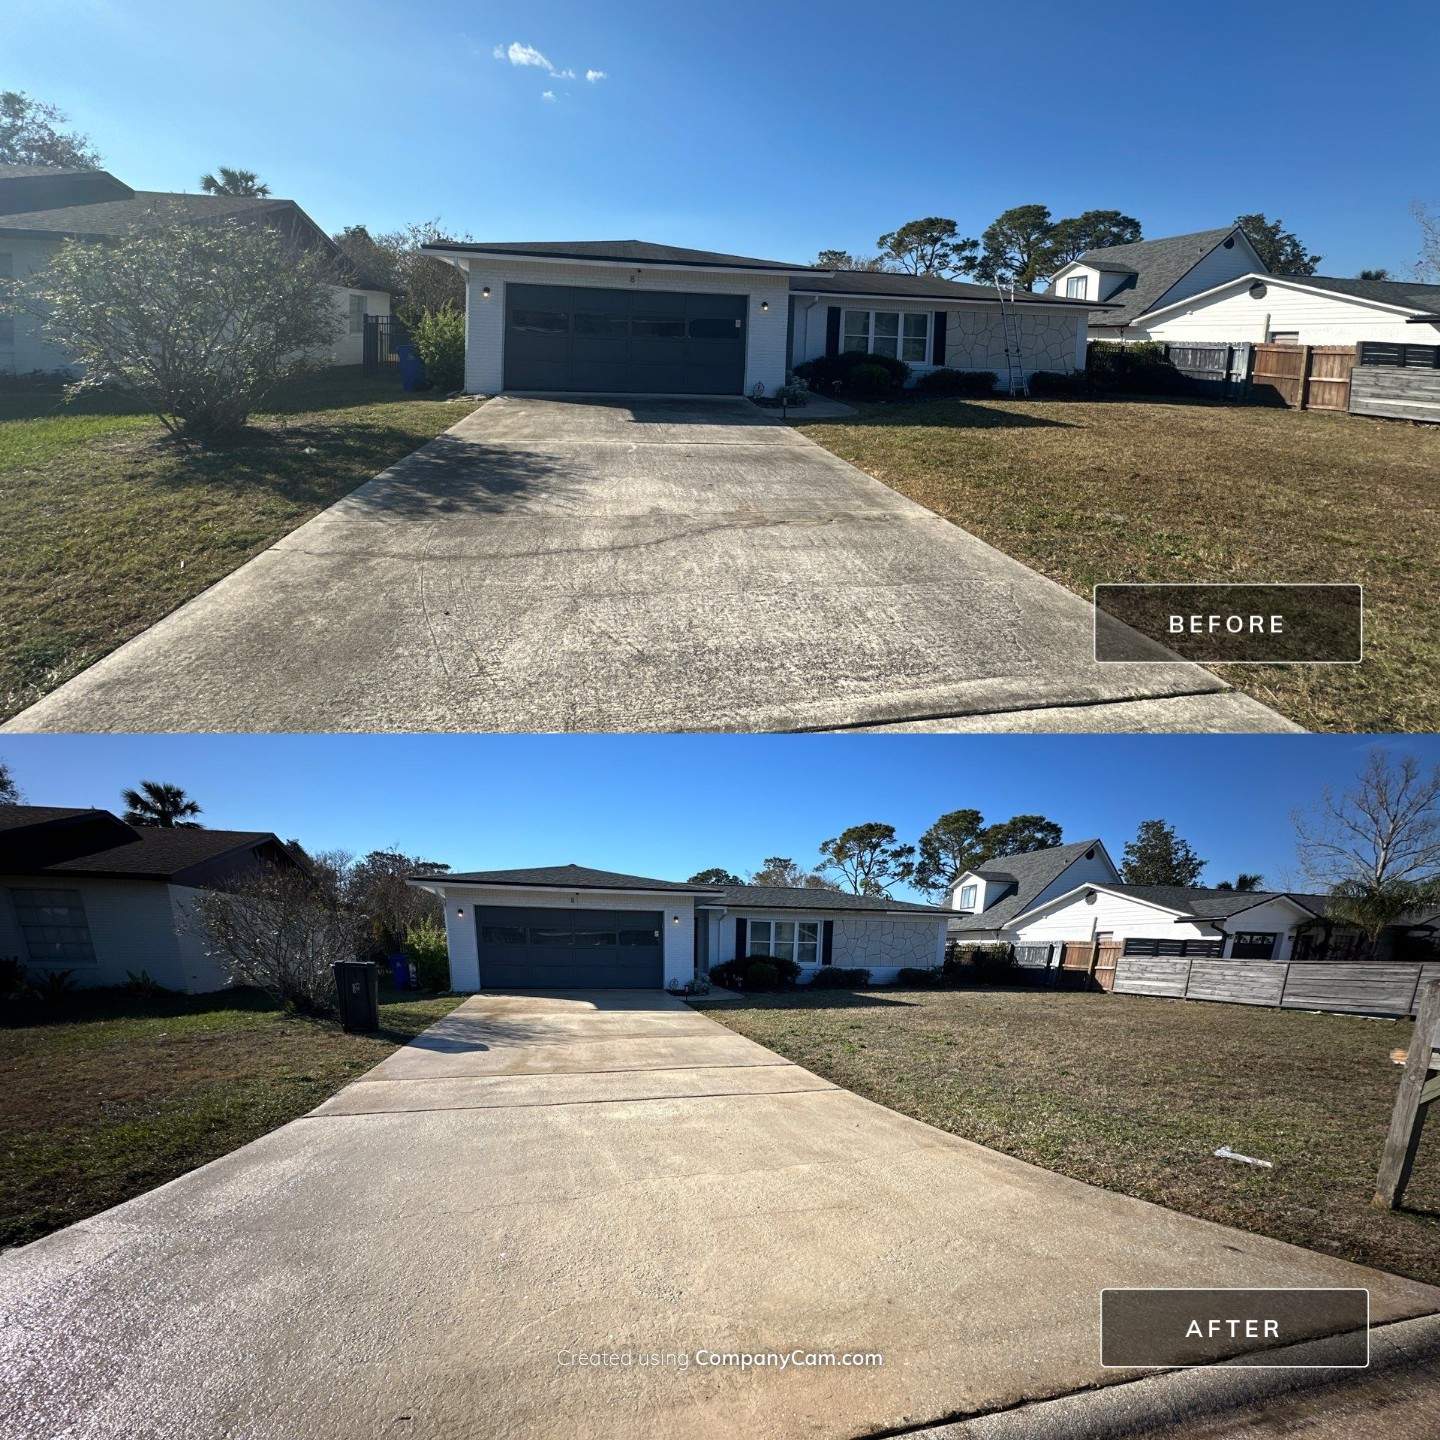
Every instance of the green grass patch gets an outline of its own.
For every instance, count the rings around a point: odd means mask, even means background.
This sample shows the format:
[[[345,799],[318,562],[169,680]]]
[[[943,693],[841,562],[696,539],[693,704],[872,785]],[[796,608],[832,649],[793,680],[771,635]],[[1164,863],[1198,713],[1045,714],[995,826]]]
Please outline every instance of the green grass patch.
[[[1137,400],[1104,402],[943,400],[926,403],[865,407],[854,421],[804,424],[803,432],[846,460],[1088,599],[1095,583],[1134,581],[1358,581],[1366,586],[1366,660],[1361,666],[1216,667],[1227,681],[1313,730],[1430,732],[1440,729],[1440,693],[1430,680],[1440,662],[1440,568],[1434,560],[1440,428],[1330,414],[1244,406]]]
[[[60,385],[16,385],[0,390],[0,607],[7,619],[0,638],[0,719],[13,714],[144,629],[318,512],[465,416],[476,402],[403,393],[394,374],[371,374],[345,367],[297,381],[256,417],[242,444],[202,452],[175,445],[157,421],[110,396],[85,394],[69,404]]]
[[[1411,1023],[1067,991],[939,990],[786,995],[709,1008],[707,1015],[844,1087],[941,1129],[1068,1176],[1193,1215],[1440,1284],[1440,1135],[1425,1137],[1403,1212],[1382,1212],[1369,1206],[1400,1072],[1388,1059],[1392,1047],[1408,1045]],[[1274,1162],[1268,1171],[1213,1156],[1221,1145]]]
[[[25,1243],[121,1202],[216,1158],[305,1113],[455,1007],[462,997],[382,996],[380,1033],[348,1036],[337,1023],[288,1016],[256,992],[230,991],[204,996],[144,1000],[108,992],[81,993],[57,1011],[19,1014],[0,1026],[0,1083],[7,1101],[0,1109],[0,1247]]]

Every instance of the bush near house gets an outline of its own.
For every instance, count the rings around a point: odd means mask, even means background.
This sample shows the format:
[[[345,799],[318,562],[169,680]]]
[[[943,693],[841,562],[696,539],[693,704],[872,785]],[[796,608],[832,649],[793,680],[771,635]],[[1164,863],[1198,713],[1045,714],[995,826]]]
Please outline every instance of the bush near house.
[[[794,985],[801,971],[799,965],[787,958],[765,955],[753,955],[727,961],[711,969],[710,978],[712,982],[728,989],[750,992],[774,991],[784,985]]]
[[[1086,374],[1092,385],[1102,391],[1118,391],[1136,394],[1175,394],[1185,392],[1189,387],[1187,379],[1166,356],[1164,346],[1155,342],[1124,344],[1116,342],[1093,342],[1088,348]]]
[[[925,968],[905,967],[898,971],[897,980],[898,985],[909,987],[932,987],[940,983],[944,977],[942,967]]]
[[[421,991],[443,993],[451,989],[447,939],[444,929],[432,919],[425,919],[407,928],[404,945],[405,956],[415,965],[417,983]]]
[[[817,970],[809,983],[809,988],[828,989],[847,989],[862,988],[870,984],[870,971],[866,968],[851,968],[828,966]]]
[[[918,378],[914,387],[917,393],[927,396],[948,396],[985,397],[993,394],[999,377],[991,371],[963,371],[946,367],[927,372]]]
[[[855,351],[847,351],[806,361],[795,367],[794,373],[819,393],[831,395],[851,395],[878,398],[899,392],[905,386],[910,374],[910,366],[894,357]],[[874,373],[875,369],[882,371],[886,377],[883,383]]]
[[[432,387],[448,394],[461,390],[464,384],[465,322],[463,312],[447,307],[425,312],[411,330],[411,339],[425,365],[427,379]]]

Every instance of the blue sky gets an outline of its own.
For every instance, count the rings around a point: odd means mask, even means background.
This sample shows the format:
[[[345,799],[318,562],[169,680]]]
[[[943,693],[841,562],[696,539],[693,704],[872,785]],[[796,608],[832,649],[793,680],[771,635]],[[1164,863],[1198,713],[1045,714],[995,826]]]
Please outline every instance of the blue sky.
[[[119,790],[147,778],[179,783],[204,806],[204,820],[214,827],[271,830],[317,849],[397,848],[467,869],[571,862],[678,880],[712,864],[747,874],[773,853],[812,862],[819,842],[853,823],[881,819],[912,841],[943,811],[974,806],[991,820],[1042,812],[1061,824],[1068,839],[1101,836],[1116,858],[1143,818],[1168,818],[1209,862],[1208,883],[1256,869],[1274,886],[1298,885],[1290,813],[1314,800],[1325,783],[1344,789],[1362,767],[1374,737],[1125,737],[843,736],[418,737],[34,736],[0,738],[0,750],[31,803],[119,808]],[[1387,739],[1389,748],[1440,763],[1440,736]]]
[[[61,105],[98,144],[111,169],[139,189],[195,189],[200,173],[221,163],[252,168],[331,230],[358,221],[380,229],[433,216],[484,239],[635,238],[808,261],[821,246],[872,247],[877,234],[917,215],[950,215],[971,235],[1008,205],[1042,201],[1058,216],[1093,207],[1124,209],[1155,236],[1217,226],[1251,210],[1282,216],[1339,276],[1379,264],[1409,276],[1419,246],[1411,202],[1440,202],[1434,155],[1440,92],[1421,62],[1440,41],[1440,9],[1430,0],[1384,0],[1364,8],[1318,0],[1299,10],[1222,0],[1196,7],[1115,0],[1099,9],[1039,1],[1014,14],[990,6],[922,1],[895,9],[837,0],[820,8],[759,3],[455,3],[402,6],[387,0],[258,0],[200,5],[149,0],[10,0],[1,82]]]

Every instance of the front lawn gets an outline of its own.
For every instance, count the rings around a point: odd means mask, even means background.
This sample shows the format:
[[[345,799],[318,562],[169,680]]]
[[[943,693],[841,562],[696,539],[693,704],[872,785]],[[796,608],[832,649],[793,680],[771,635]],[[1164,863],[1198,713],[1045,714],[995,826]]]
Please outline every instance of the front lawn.
[[[1440,691],[1432,681],[1440,660],[1440,574],[1436,554],[1440,427],[1248,406],[1152,401],[944,401],[863,408],[856,420],[802,425],[803,432],[854,465],[1089,599],[1094,583],[1110,581],[1358,581],[1366,585],[1366,657],[1362,666],[1216,667],[1224,679],[1313,730],[1430,732],[1440,728]]]
[[[349,1036],[334,1022],[310,1021],[283,1014],[255,991],[229,991],[205,996],[143,1000],[109,992],[77,995],[51,1018],[7,1016],[0,1033],[0,1247],[23,1244],[141,1193],[238,1147],[308,1111],[455,1007],[463,997],[382,994],[380,1033]]]
[[[1400,1072],[1388,1059],[1391,1048],[1408,1044],[1411,1024],[1402,1022],[1083,992],[997,989],[795,994],[708,1008],[711,1017],[827,1078],[897,1111],[1053,1171],[1187,1213],[1440,1284],[1440,1129],[1424,1137],[1403,1213],[1369,1207]],[[1267,1171],[1212,1155],[1221,1145],[1274,1163]]]
[[[109,397],[91,396],[67,406],[59,386],[11,385],[0,390],[0,614],[0,719],[12,715],[148,626],[322,509],[462,418],[476,404],[402,392],[397,376],[348,368],[325,371],[292,386],[254,422],[247,443],[207,453],[179,450],[156,421]]]

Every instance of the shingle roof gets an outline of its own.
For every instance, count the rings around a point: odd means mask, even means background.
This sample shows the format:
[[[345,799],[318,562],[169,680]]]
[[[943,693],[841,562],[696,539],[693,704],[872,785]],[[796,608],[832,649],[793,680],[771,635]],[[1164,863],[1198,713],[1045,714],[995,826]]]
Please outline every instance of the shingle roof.
[[[106,815],[108,812],[85,808],[20,805],[0,805],[0,831],[22,828],[75,817]]]
[[[1002,897],[985,910],[973,915],[956,915],[950,922],[950,931],[989,931],[999,928],[1031,905],[1036,897],[1059,877],[1070,864],[1101,843],[1097,837],[1043,849],[997,857],[987,864],[986,873],[989,877],[992,865],[998,873],[1014,878],[1016,889]]]
[[[1091,250],[1078,257],[1078,263],[1105,269],[1118,269],[1135,277],[1123,283],[1109,299],[1121,308],[1095,311],[1091,321],[1098,326],[1124,326],[1150,309],[1207,254],[1238,228],[1233,226]]]
[[[1413,307],[1430,314],[1440,314],[1440,284],[1427,284],[1414,281],[1379,280],[1314,275],[1274,276],[1285,282],[1396,306]]]
[[[252,849],[268,842],[277,845],[282,844],[273,833],[201,829],[170,829],[135,825],[137,841],[45,866],[43,873],[110,875],[168,879],[194,867],[240,849]]]
[[[792,292],[846,295],[874,295],[942,301],[973,300],[996,301],[997,293],[993,286],[904,273],[844,270],[792,277],[789,285]],[[1095,302],[1072,299],[1048,293],[1036,293],[1016,289],[1014,297],[1015,304],[1065,305],[1093,309]]]
[[[434,242],[423,247],[428,250],[476,251],[519,258],[534,257],[555,259],[606,260],[646,265],[663,265],[704,268],[741,268],[759,270],[793,271],[813,268],[780,261],[672,246],[632,239],[604,241],[457,242],[447,241]]]
[[[883,912],[904,911],[940,916],[949,913],[941,907],[894,900],[883,896],[866,896],[815,888],[738,885],[722,887],[726,906],[737,907]]]
[[[664,891],[691,894],[714,894],[720,887],[709,887],[595,869],[572,864],[557,866],[535,867],[477,872],[447,873],[442,876],[413,877],[450,882],[553,888]]]
[[[1290,900],[1321,914],[1328,897],[1291,892],[1222,890],[1211,888],[1158,885],[1134,885],[1117,883],[1105,884],[1103,888],[1208,920],[1222,919],[1267,902],[1283,898]]]
[[[227,219],[239,215],[253,215],[294,206],[294,202],[275,198],[178,194],[162,192],[137,191],[127,198],[9,214],[0,216],[0,230],[21,230],[63,235],[104,237],[120,235],[161,218],[171,217],[203,222]]]

